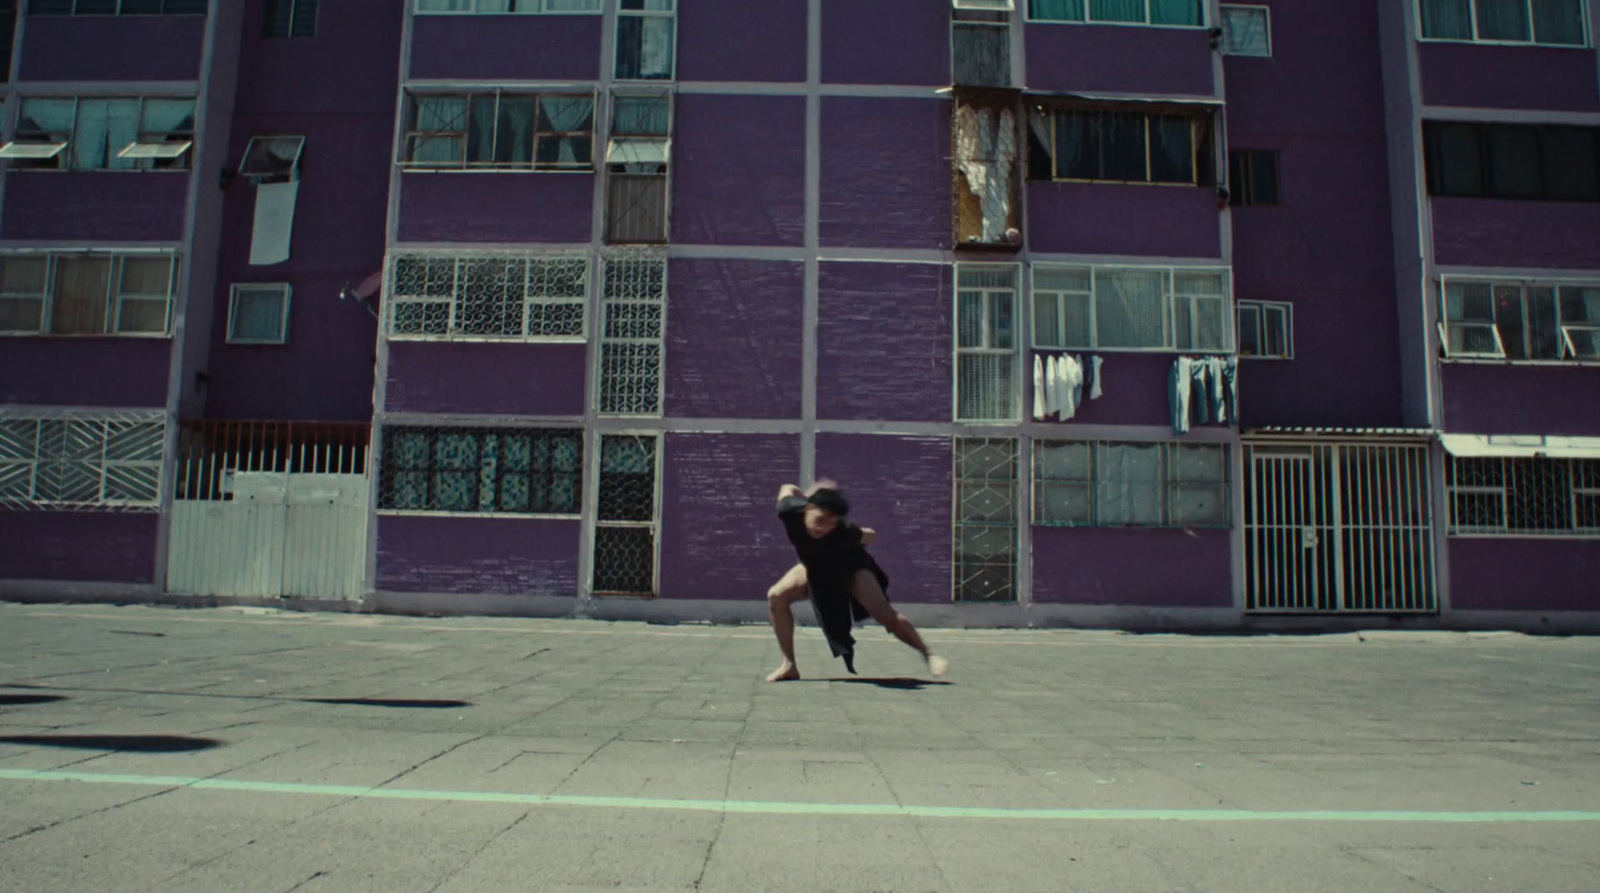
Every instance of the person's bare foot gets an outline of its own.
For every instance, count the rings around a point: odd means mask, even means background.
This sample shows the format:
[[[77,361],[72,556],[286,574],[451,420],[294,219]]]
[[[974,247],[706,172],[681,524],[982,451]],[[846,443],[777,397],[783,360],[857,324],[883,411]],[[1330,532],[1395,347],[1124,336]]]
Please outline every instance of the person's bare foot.
[[[948,672],[949,666],[949,661],[943,657],[929,653],[926,658],[931,674],[936,677],[942,677]]]
[[[797,668],[794,664],[788,661],[784,661],[779,667],[766,677],[766,682],[772,682],[796,680],[801,678]]]

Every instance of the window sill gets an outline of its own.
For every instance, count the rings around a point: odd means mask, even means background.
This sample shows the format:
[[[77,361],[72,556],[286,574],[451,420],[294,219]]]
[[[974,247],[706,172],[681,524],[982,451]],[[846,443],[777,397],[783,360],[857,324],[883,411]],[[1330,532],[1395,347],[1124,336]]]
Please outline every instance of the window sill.
[[[539,168],[517,167],[470,167],[466,168],[456,167],[421,166],[401,162],[399,165],[405,174],[516,174],[520,175],[537,174],[593,174],[597,171],[593,166],[586,168]]]
[[[1250,360],[1254,361],[1259,360],[1285,362],[1289,362],[1295,360],[1292,355],[1238,354],[1238,359],[1243,360]]]
[[[1144,180],[1135,181],[1123,180],[1082,179],[1070,178],[1029,178],[1028,183],[1048,183],[1065,184],[1098,185],[1139,186],[1177,188],[1209,188],[1209,184],[1201,184],[1195,181],[1183,182],[1152,181]]]
[[[5,168],[6,174],[85,174],[108,175],[138,175],[153,174],[157,175],[188,174],[192,172],[191,168],[185,167],[138,169],[78,168],[51,168],[10,165]]]
[[[118,339],[141,340],[170,340],[170,333],[55,333],[36,331],[0,331],[0,338],[26,338],[59,339],[63,340],[74,339]]]
[[[581,514],[571,514],[534,513],[428,510],[378,509],[376,514],[381,517],[391,516],[398,517],[466,518],[489,519],[581,521]]]
[[[1506,366],[1537,368],[1591,368],[1600,367],[1600,359],[1570,360],[1515,360],[1487,357],[1441,357],[1438,362],[1445,364]]]
[[[484,12],[433,10],[415,10],[414,15],[418,19],[435,17],[444,18],[493,17],[515,18],[569,16],[584,16],[597,17],[603,14],[599,8],[594,10],[577,10]]]
[[[1193,356],[1197,355],[1226,357],[1237,356],[1232,349],[1183,349],[1166,347],[1154,348],[1136,348],[1081,346],[1040,346],[1036,345],[1031,348],[1031,352],[1044,353],[1058,353],[1115,354],[1168,355],[1175,359],[1180,356]]]
[[[1204,32],[1207,27],[1202,24],[1197,25],[1175,24],[1157,24],[1145,22],[1097,21],[1061,19],[1024,18],[1025,23],[1030,24],[1057,25],[1072,25],[1081,26],[1088,25],[1194,31]]]
[[[1537,43],[1533,41],[1487,40],[1452,38],[1434,38],[1419,36],[1416,42],[1427,44],[1446,44],[1503,47],[1512,47],[1566,50],[1589,51],[1594,48],[1591,43],[1575,44]]]
[[[585,344],[589,339],[585,336],[579,335],[569,336],[519,337],[425,335],[389,334],[384,337],[390,341],[446,343],[507,344]]]
[[[1452,539],[1508,539],[1538,541],[1543,540],[1565,540],[1588,541],[1600,540],[1600,531],[1590,532],[1561,531],[1546,533],[1538,533],[1521,531],[1499,532],[1461,532],[1452,529],[1447,535]]]

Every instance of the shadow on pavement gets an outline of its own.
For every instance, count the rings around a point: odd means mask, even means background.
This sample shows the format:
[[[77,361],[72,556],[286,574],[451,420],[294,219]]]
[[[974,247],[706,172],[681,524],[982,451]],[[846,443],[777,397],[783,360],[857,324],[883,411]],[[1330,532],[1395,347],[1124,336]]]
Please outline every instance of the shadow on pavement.
[[[220,746],[223,742],[214,739],[164,735],[125,736],[113,735],[17,735],[13,736],[0,736],[0,743],[32,746],[142,753],[174,753],[206,750]]]
[[[283,699],[287,700],[298,700],[308,703],[340,705],[375,706],[389,708],[411,708],[430,709],[453,708],[472,706],[471,702],[456,700],[402,699],[345,698],[309,698],[305,699]]]
[[[139,636],[152,637],[164,637],[168,634],[160,632],[137,631],[131,630],[109,630],[109,632],[115,634]]]
[[[928,686],[942,686],[954,684],[948,681],[930,681],[907,677],[878,678],[870,677],[843,677],[825,680],[825,681],[872,685],[883,688],[907,690],[919,690]]]
[[[11,706],[46,703],[65,700],[65,696],[55,695],[44,695],[0,693],[0,706]]]
[[[285,696],[232,694],[202,691],[173,691],[102,687],[61,687],[63,691],[133,694],[184,697],[198,697],[266,701],[285,703],[311,703],[350,706],[373,706],[389,708],[432,709],[471,707],[473,702],[457,700],[365,698],[309,698]],[[64,699],[59,695],[0,695],[0,706],[4,706],[6,697],[38,699],[18,702],[29,703]],[[12,683],[4,687],[40,690],[55,687],[26,683]]]

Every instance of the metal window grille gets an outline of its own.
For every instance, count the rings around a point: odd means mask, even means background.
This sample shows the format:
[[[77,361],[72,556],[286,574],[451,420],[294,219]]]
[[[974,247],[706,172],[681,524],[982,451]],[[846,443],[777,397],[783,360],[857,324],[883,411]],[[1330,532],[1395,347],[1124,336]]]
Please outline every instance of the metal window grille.
[[[604,415],[661,415],[662,407],[663,344],[666,303],[666,258],[660,251],[630,250],[608,252],[603,256],[602,329],[599,354],[598,411]]]
[[[1033,347],[1042,348],[1225,352],[1233,350],[1234,334],[1230,278],[1224,270],[1199,268],[1060,266],[1035,264],[1032,268]]]
[[[399,511],[578,515],[580,506],[583,459],[583,432],[571,429],[459,427],[393,425],[382,428],[382,464],[378,508]]]
[[[1247,605],[1252,612],[1354,612],[1412,613],[1437,611],[1428,448],[1420,444],[1388,445],[1264,442],[1244,446],[1245,549]]]
[[[1033,453],[1033,523],[1043,526],[1137,526],[1183,528],[1226,528],[1231,525],[1228,446],[1220,444],[1155,443],[1095,441],[1037,441]]]
[[[0,415],[0,506],[13,508],[81,509],[112,508],[152,510],[158,507],[166,425],[158,412],[98,413],[65,411],[57,413],[6,412]]]
[[[426,339],[571,340],[583,338],[590,265],[587,255],[570,253],[438,255],[418,253],[395,256],[391,262],[389,332],[391,337]]]
[[[606,435],[601,438],[599,487],[593,560],[593,592],[602,595],[653,595],[655,591],[656,532],[657,528],[659,438],[653,435]]]
[[[952,21],[952,82],[956,85],[1004,88],[1011,86],[1010,29],[1005,23],[974,22]]]
[[[270,420],[208,420],[180,422],[175,480],[175,498],[182,500],[225,501],[233,500],[233,478],[239,473],[342,474],[366,474],[371,425],[365,423],[297,422]]]
[[[957,269],[956,420],[961,421],[1015,421],[1018,416],[1018,380],[1017,268],[1012,265],[986,264],[961,264]]]
[[[954,548],[954,599],[963,602],[1011,602],[1016,600],[1018,442],[1014,439],[985,439],[967,438],[954,440],[955,501]]]
[[[1458,535],[1567,535],[1600,536],[1600,460],[1491,457],[1452,457],[1449,462],[1451,533]]]

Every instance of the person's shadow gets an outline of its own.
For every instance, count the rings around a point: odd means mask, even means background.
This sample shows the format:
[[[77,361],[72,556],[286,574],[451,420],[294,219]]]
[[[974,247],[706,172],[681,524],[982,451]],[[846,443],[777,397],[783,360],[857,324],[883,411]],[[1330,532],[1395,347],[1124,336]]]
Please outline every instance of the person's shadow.
[[[882,688],[906,690],[920,690],[928,686],[944,686],[954,684],[949,681],[931,681],[908,677],[861,677],[857,676],[833,678],[825,681],[872,685]]]

